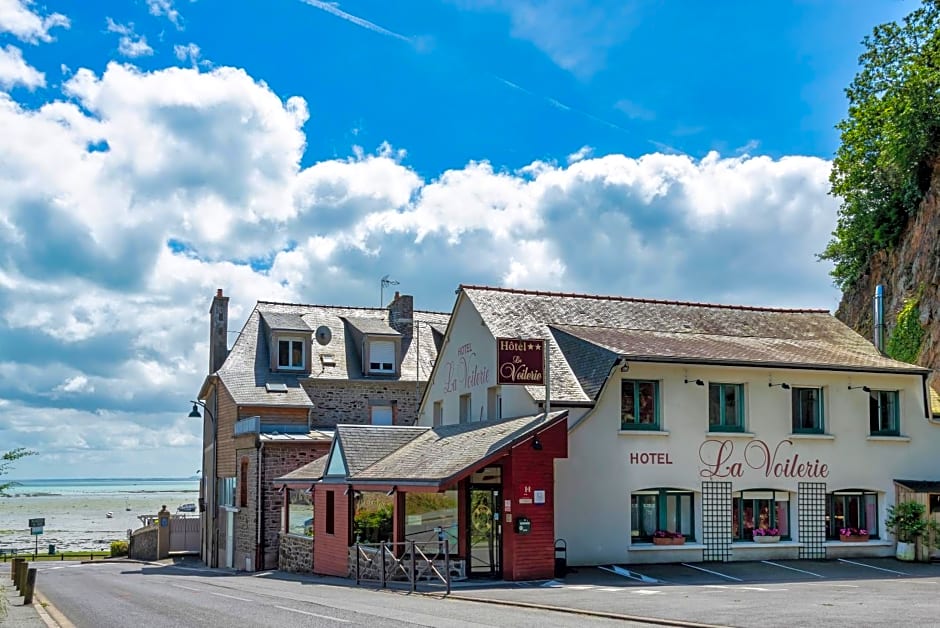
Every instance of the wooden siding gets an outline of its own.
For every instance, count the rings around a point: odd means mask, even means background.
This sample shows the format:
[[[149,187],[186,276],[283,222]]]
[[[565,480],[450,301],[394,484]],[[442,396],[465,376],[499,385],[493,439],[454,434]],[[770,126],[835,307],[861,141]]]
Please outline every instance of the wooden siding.
[[[307,424],[308,408],[279,407],[261,406],[241,405],[238,409],[239,419],[256,416],[260,416],[263,423],[292,423]]]
[[[218,477],[234,477],[236,472],[234,432],[234,425],[236,421],[238,410],[234,400],[221,380],[216,389],[218,393],[218,411],[217,415],[218,431]]]
[[[348,557],[348,548],[350,543],[351,529],[350,501],[344,493],[345,485],[321,485],[316,486],[314,497],[314,511],[325,516],[314,516],[315,535],[314,552],[314,570],[316,574],[344,577],[349,576]],[[332,491],[334,495],[334,534],[326,534],[326,494]]]

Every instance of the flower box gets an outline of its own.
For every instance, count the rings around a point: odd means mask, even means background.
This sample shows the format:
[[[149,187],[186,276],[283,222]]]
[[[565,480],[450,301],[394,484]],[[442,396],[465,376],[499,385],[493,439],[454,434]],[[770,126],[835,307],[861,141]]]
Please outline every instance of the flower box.
[[[844,535],[840,534],[840,542],[856,542],[854,543],[862,542],[869,542],[869,534],[861,535]]]
[[[665,537],[653,537],[653,543],[656,545],[683,545],[685,542],[685,538],[683,537],[663,538]]]
[[[778,543],[781,537],[778,535],[754,535],[753,538],[754,542],[759,543]]]

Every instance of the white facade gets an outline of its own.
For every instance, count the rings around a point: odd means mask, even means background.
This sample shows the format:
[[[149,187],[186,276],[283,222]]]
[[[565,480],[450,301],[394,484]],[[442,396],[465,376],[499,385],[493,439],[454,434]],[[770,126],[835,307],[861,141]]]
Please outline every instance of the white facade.
[[[568,458],[555,461],[555,535],[567,541],[569,565],[690,561],[708,560],[717,525],[728,538],[724,560],[753,560],[810,557],[803,552],[808,546],[828,557],[893,555],[895,542],[884,526],[887,508],[895,502],[894,479],[928,480],[938,478],[935,453],[940,445],[940,423],[928,418],[923,377],[918,373],[887,373],[661,363],[626,361],[612,370],[593,408],[573,407],[570,412]],[[490,418],[489,400],[495,385],[496,340],[471,302],[461,294],[419,413],[418,425],[432,425],[437,403],[444,423],[460,422],[462,404],[466,421]],[[688,500],[682,524],[686,542],[682,545],[656,545],[638,533],[631,497],[667,489]],[[658,429],[622,429],[622,381],[655,381]],[[709,390],[716,383],[740,386],[743,429],[738,431],[709,431]],[[793,390],[803,388],[821,390],[822,433],[793,433]],[[889,392],[897,402],[898,435],[871,435],[869,420],[870,393],[860,387]],[[832,503],[861,504],[864,514],[844,512],[845,520],[866,521],[872,536],[867,542],[840,542],[836,525],[826,521]],[[757,544],[750,537],[748,517],[756,519],[763,499],[772,503],[774,524],[785,532],[778,544]],[[540,406],[524,386],[499,388],[503,418],[536,412]],[[722,482],[726,500],[717,515],[704,491],[703,483]],[[553,399],[552,409],[567,407]]]

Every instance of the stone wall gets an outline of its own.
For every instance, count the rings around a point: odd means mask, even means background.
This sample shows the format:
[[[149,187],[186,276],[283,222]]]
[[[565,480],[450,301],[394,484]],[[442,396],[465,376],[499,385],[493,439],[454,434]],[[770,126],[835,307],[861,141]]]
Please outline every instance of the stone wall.
[[[152,525],[133,531],[129,540],[129,546],[128,557],[136,560],[151,561],[157,560],[158,538],[158,529],[156,525]]]
[[[279,535],[278,554],[278,569],[293,573],[313,573],[313,558],[314,538],[282,533]]]
[[[235,542],[234,547],[234,567],[239,570],[246,570],[253,571],[259,569],[256,558],[257,540],[256,516],[257,504],[257,449],[236,449],[236,474],[235,505],[239,510],[234,515]],[[247,499],[244,506],[241,501],[243,480],[247,486]],[[246,477],[243,478],[242,467],[242,459],[248,460]]]
[[[413,425],[416,419],[417,409],[426,384],[421,383],[386,380],[352,381],[330,381],[313,379],[302,383],[314,406],[312,413],[312,422],[314,426],[330,427],[340,424],[370,424],[370,402],[382,401],[392,403],[395,407],[395,423],[399,425]]]

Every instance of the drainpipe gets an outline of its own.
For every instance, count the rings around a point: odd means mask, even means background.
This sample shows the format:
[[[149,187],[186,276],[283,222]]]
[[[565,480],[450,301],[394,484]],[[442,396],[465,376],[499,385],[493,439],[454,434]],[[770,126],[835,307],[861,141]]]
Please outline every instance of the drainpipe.
[[[884,353],[884,339],[885,335],[884,310],[884,286],[880,284],[875,287],[875,294],[873,304],[873,342],[876,348],[879,352]]]
[[[258,454],[257,458],[258,462],[257,481],[257,500],[256,525],[257,533],[255,571],[263,569],[264,553],[264,539],[263,534],[264,522],[262,509],[263,497],[262,475],[263,463],[263,456],[264,442],[260,440],[260,436],[257,444]]]

